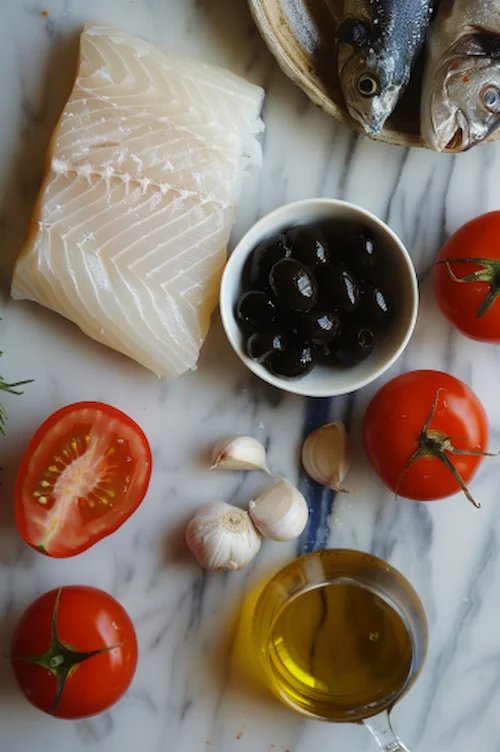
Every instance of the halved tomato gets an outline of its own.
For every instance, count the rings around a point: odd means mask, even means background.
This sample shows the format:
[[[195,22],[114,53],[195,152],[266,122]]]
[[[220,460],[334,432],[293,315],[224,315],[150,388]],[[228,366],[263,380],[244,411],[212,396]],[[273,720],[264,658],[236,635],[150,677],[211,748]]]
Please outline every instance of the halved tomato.
[[[52,557],[63,558],[79,554],[121,526],[140,505],[148,488],[152,466],[151,450],[145,434],[135,422],[116,408],[97,402],[81,402],[62,408],[46,420],[34,435],[21,461],[16,484],[16,518],[19,531],[26,542],[39,551]]]

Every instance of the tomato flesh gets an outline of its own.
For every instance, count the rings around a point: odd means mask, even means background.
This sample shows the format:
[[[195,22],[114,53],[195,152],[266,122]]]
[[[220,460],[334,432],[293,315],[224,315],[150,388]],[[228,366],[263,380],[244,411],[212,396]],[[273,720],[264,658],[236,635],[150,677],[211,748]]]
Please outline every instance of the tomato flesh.
[[[20,465],[16,487],[16,514],[18,527],[24,539],[37,550],[54,557],[65,557],[78,554],[118,528],[135,510],[143,500],[149,484],[152,464],[150,447],[142,430],[126,415],[113,407],[99,403],[86,402],[68,406],[52,415],[38,430],[29,445]]]
[[[31,604],[21,617],[11,639],[11,663],[15,677],[23,693],[32,705],[56,717],[72,719],[87,717],[108,709],[123,695],[131,683],[137,664],[137,641],[133,624],[122,606],[108,594],[95,588],[83,586],[71,586],[47,592]],[[46,659],[54,642],[52,632],[54,612],[56,613],[55,628],[57,639],[63,649]],[[75,651],[75,657],[84,653],[95,653],[72,664],[71,651]],[[58,686],[62,675],[62,690],[58,699]],[[55,612],[58,593],[59,603]]]
[[[488,444],[488,421],[483,406],[475,394],[467,385],[448,374],[435,371],[413,371],[395,378],[380,389],[369,404],[363,423],[363,437],[365,449],[372,465],[387,487],[401,496],[412,500],[429,501],[447,497],[460,490],[460,485],[449,469],[436,457],[423,457],[408,465],[418,447],[420,435],[432,408],[437,394],[436,411],[429,427],[430,431],[451,437],[453,446],[459,450],[485,452]],[[483,460],[481,456],[446,454],[466,484],[472,479]]]

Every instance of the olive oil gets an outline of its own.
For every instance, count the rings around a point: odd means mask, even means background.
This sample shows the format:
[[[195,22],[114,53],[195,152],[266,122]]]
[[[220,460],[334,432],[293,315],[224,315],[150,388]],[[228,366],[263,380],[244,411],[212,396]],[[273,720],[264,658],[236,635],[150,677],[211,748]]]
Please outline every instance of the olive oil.
[[[425,616],[415,592],[401,575],[384,562],[369,555],[351,551],[324,551],[298,559],[273,578],[262,593],[254,614],[254,641],[269,684],[278,696],[297,710],[322,719],[343,722],[359,721],[391,708],[412,682],[425,655],[426,635]]]
[[[381,597],[356,583],[340,582],[316,587],[291,600],[278,615],[270,635],[269,652],[270,665],[277,687],[292,703],[313,714],[333,720],[352,720],[352,714],[361,709],[367,710],[362,715],[370,715],[395,701],[406,684],[410,672],[412,657],[411,639],[400,615]]]

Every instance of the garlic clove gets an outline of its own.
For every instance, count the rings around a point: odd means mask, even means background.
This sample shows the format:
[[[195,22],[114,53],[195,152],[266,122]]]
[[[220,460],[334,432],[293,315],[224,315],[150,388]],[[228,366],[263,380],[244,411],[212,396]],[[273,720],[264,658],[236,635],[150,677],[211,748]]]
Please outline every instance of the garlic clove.
[[[212,469],[243,470],[261,470],[270,474],[266,464],[266,449],[257,439],[247,436],[231,436],[216,443],[213,450],[212,457]]]
[[[333,423],[324,425],[310,434],[304,443],[302,451],[302,463],[309,476],[319,483],[331,488],[336,491],[347,492],[341,485],[349,469],[349,453],[348,440],[344,425],[341,420]]]
[[[256,527],[262,535],[276,541],[290,541],[301,535],[307,523],[309,512],[307,503],[304,497],[296,487],[285,479],[281,478],[278,483],[265,491],[254,501],[250,502],[249,513]]]
[[[251,562],[258,552],[261,546],[261,537],[247,512],[229,504],[217,501],[201,507],[189,524],[186,531],[186,542],[202,567],[212,571],[238,570],[243,568]]]

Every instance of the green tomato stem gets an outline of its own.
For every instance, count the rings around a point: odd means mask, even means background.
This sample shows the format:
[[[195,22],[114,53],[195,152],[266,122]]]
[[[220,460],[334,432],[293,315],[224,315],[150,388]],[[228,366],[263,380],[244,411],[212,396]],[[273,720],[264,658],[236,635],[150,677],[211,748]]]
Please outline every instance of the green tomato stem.
[[[38,656],[29,657],[11,656],[12,660],[39,665],[57,677],[57,688],[53,704],[48,712],[53,715],[60,702],[67,679],[77,669],[79,664],[97,655],[113,650],[122,646],[123,642],[112,646],[86,652],[77,651],[66,645],[59,640],[57,630],[57,623],[60,600],[63,588],[59,588],[56,597],[52,616],[51,639],[51,644],[48,651]]]
[[[490,289],[482,301],[476,314],[476,319],[481,318],[488,313],[500,294],[500,260],[496,259],[476,258],[472,257],[470,258],[461,258],[445,259],[437,261],[436,265],[446,264],[447,269],[450,276],[455,282],[462,284],[476,282],[484,282],[489,285]],[[461,278],[456,276],[451,267],[452,263],[474,264],[478,265],[482,268]]]
[[[491,453],[472,450],[465,450],[455,447],[452,442],[453,438],[441,432],[431,429],[431,424],[436,412],[440,393],[446,389],[440,388],[436,392],[431,409],[418,438],[418,446],[403,471],[398,481],[395,492],[396,500],[399,496],[399,488],[408,469],[418,460],[433,457],[439,460],[450,471],[469,501],[477,508],[481,506],[473,497],[468,487],[448,455],[476,456],[477,457],[496,456],[500,453]]]

